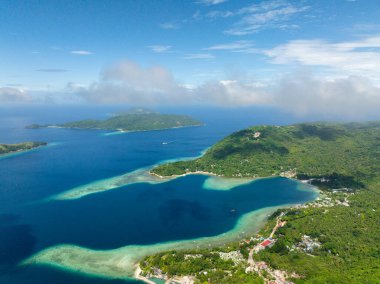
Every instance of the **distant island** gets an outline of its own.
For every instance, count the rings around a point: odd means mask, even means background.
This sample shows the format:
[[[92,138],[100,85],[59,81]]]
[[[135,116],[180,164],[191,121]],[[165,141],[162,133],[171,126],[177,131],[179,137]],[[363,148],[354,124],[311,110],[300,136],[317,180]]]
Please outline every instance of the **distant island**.
[[[148,284],[151,279],[190,279],[196,283],[379,283],[380,249],[380,121],[361,123],[306,123],[287,126],[256,126],[232,134],[211,147],[203,157],[190,161],[181,161],[158,166],[152,170],[152,174],[159,176],[181,175],[202,172],[228,177],[257,177],[280,176],[299,179],[303,182],[315,185],[322,190],[319,197],[316,201],[276,211],[269,219],[261,231],[247,239],[215,248],[169,251],[149,256],[140,261],[136,276]]]
[[[10,144],[0,144],[0,155],[3,155],[11,153],[25,151],[33,149],[38,147],[45,146],[48,144],[45,142],[22,142],[24,143]]]
[[[144,131],[159,130],[203,125],[202,123],[186,115],[167,114],[163,114],[143,109],[134,109],[134,110],[112,116],[112,117],[105,120],[94,120],[90,119],[58,124],[45,125],[33,124],[26,127],[32,129],[51,127],[63,128],[82,129],[92,129],[114,131]]]

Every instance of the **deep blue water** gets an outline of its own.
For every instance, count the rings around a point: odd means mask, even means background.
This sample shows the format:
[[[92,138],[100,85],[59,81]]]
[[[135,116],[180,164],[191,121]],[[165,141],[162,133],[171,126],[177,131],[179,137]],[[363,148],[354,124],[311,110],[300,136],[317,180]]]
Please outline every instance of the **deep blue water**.
[[[123,283],[127,282],[89,278],[46,267],[29,266],[21,268],[16,266],[21,260],[46,247],[62,243],[69,243],[96,249],[116,248],[130,244],[146,244],[216,235],[230,230],[242,214],[264,207],[309,200],[312,196],[309,192],[295,190],[296,182],[281,178],[261,180],[252,184],[238,187],[230,191],[212,191],[201,189],[205,176],[189,176],[159,185],[137,184],[71,201],[38,202],[50,196],[89,182],[115,176],[168,159],[197,156],[203,150],[232,132],[257,124],[289,124],[298,119],[272,109],[213,109],[207,108],[167,109],[163,111],[189,114],[205,122],[206,126],[160,131],[128,133],[120,135],[104,136],[102,131],[88,131],[57,129],[27,130],[24,126],[33,123],[55,123],[84,118],[101,118],[122,109],[114,107],[36,107],[0,108],[0,143],[8,143],[34,140],[50,142],[50,146],[0,160],[0,283]],[[163,141],[175,141],[164,146]]]

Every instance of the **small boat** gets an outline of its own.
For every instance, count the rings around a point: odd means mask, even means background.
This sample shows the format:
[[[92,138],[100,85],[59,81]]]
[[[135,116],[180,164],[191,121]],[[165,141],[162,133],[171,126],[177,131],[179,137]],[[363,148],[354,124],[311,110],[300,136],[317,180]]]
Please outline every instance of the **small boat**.
[[[167,141],[162,142],[162,145],[166,145],[174,142],[177,140],[172,140],[174,141],[169,141],[165,142]]]

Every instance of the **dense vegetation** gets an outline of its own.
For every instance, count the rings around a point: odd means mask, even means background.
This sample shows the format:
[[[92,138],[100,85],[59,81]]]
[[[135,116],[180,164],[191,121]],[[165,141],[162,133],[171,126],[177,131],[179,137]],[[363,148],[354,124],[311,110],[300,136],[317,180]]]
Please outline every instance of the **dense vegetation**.
[[[29,150],[34,148],[47,145],[47,143],[45,142],[23,142],[25,143],[11,144],[0,144],[0,155],[15,152]]]
[[[262,251],[254,256],[255,259],[267,262],[271,267],[298,274],[299,278],[290,279],[296,283],[380,283],[380,122],[366,123],[334,124],[321,123],[296,125],[281,127],[267,126],[255,127],[235,133],[210,148],[204,157],[191,161],[174,163],[156,168],[153,172],[163,175],[168,175],[200,170],[227,176],[263,176],[276,175],[288,171],[296,172],[298,178],[308,179],[324,189],[348,188],[354,189],[353,194],[344,192],[326,193],[333,200],[348,200],[349,206],[341,205],[287,209],[287,215],[282,219],[287,221],[286,225],[278,230],[274,237],[278,240],[273,247]],[[322,245],[311,253],[294,249],[305,234],[318,240]],[[280,215],[277,211],[259,233],[267,237],[273,226],[274,217]],[[248,283],[243,280],[229,283]],[[221,283],[216,280],[208,283]],[[158,268],[163,264],[158,263]]]
[[[68,128],[89,129],[115,130],[130,131],[155,130],[180,127],[201,125],[201,123],[188,116],[184,115],[161,114],[153,112],[132,112],[134,113],[129,113],[117,115],[105,120],[83,120],[54,125],[38,125],[36,124],[27,126],[27,128],[35,129],[38,128],[52,126]]]
[[[237,132],[224,139],[209,149],[203,157],[190,161],[184,161],[163,165],[153,169],[154,173],[165,176],[189,172],[202,171],[212,172],[219,175],[230,177],[265,177],[294,171],[302,179],[308,179],[315,178],[314,182],[322,185],[320,179],[325,177],[324,183],[330,181],[331,186],[361,188],[364,180],[371,179],[380,169],[379,161],[380,155],[380,121],[372,123],[330,124],[326,123],[302,124],[281,127],[271,126],[264,126],[254,127]]]
[[[299,279],[292,279],[296,283],[380,283],[380,211],[380,179],[378,178],[372,182],[366,184],[367,188],[354,194],[349,198],[350,206],[335,206],[327,208],[319,208],[293,209],[283,218],[289,222],[276,233],[277,242],[271,249],[262,251],[255,257],[268,263],[275,268],[297,273],[303,277]],[[317,239],[322,244],[319,249],[315,249],[312,255],[290,249],[294,245],[298,243],[303,235],[307,235]]]
[[[210,250],[194,250],[192,251],[172,251],[164,253],[160,253],[155,255],[146,257],[141,263],[141,267],[145,273],[154,273],[154,268],[159,266],[163,273],[170,277],[178,275],[196,275],[196,283],[214,283],[229,284],[234,283],[257,284],[264,283],[260,277],[253,275],[249,275],[245,273],[245,266],[241,263],[235,263],[231,260],[223,260],[217,252]]]

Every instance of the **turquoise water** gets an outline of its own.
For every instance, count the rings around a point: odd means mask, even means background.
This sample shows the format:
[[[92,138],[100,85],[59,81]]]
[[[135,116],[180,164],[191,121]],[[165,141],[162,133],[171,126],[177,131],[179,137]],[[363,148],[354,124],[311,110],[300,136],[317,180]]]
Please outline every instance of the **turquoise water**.
[[[185,109],[180,112],[190,114],[206,123],[204,127],[198,127],[148,132],[125,133],[118,135],[107,135],[102,131],[84,131],[61,129],[42,129],[36,130],[24,129],[24,125],[32,123],[56,123],[74,119],[94,117],[115,111],[115,109],[73,108],[2,109],[0,119],[0,140],[6,143],[28,140],[48,141],[52,146],[0,159],[0,283],[126,283],[125,281],[100,279],[61,271],[47,266],[32,265],[20,267],[16,264],[42,250],[60,244],[70,244],[96,250],[114,249],[129,245],[147,245],[216,236],[233,229],[240,217],[249,212],[271,206],[309,201],[315,197],[315,193],[307,190],[299,190],[297,182],[282,178],[265,179],[238,186],[230,190],[206,190],[203,186],[208,177],[197,175],[187,176],[159,184],[134,184],[68,201],[46,201],[49,197],[97,180],[110,178],[156,164],[163,160],[196,156],[221,138],[235,131],[254,124],[271,123],[288,123],[296,120],[273,110],[199,110]],[[162,144],[166,141],[174,141],[168,144]]]

